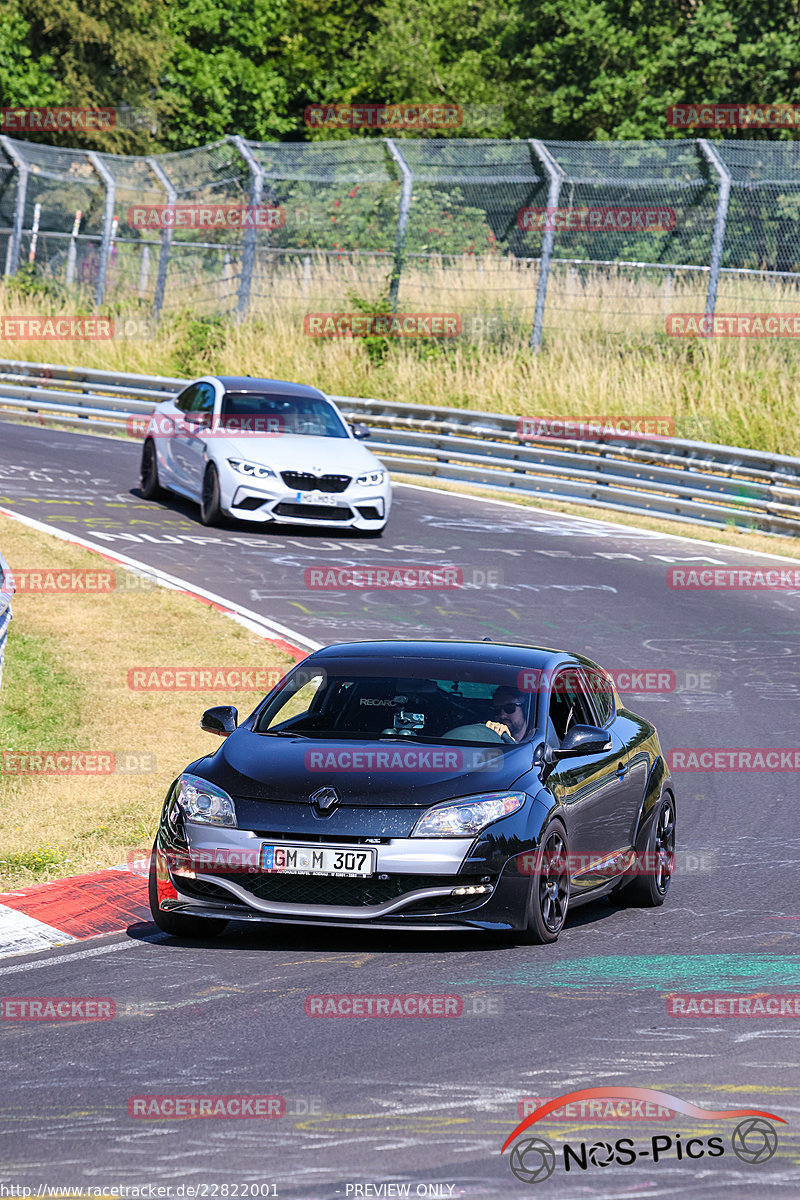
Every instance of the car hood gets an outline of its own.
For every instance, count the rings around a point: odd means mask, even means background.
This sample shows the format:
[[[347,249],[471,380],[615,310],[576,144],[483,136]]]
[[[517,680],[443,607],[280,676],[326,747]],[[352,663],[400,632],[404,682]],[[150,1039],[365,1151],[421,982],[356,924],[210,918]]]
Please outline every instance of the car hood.
[[[380,808],[421,808],[464,795],[507,790],[531,768],[532,750],[530,742],[519,746],[433,745],[389,739],[366,741],[322,739],[279,738],[256,734],[244,727],[231,734],[215,754],[202,762],[199,773],[242,801],[265,801],[311,806],[311,796],[323,788],[334,788],[338,797],[337,807]]]
[[[218,443],[216,454],[223,458],[236,457],[280,470],[287,469],[310,472],[314,474],[355,474],[381,469],[381,463],[361,442],[348,438],[334,438],[299,435],[280,435],[271,437],[231,436]]]

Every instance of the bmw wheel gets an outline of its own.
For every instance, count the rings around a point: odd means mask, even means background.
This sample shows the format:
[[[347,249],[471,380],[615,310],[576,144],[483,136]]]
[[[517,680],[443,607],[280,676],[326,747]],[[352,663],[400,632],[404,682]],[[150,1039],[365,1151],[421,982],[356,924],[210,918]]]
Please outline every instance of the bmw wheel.
[[[148,438],[143,445],[140,473],[140,488],[143,498],[149,500],[157,498],[163,493],[159,483],[156,452],[152,439]]]
[[[203,479],[200,510],[201,522],[207,526],[218,525],[222,518],[220,499],[219,477],[216,466],[210,462],[206,467]]]
[[[535,860],[534,876],[529,890],[526,937],[527,941],[534,944],[548,944],[556,941],[565,923],[569,901],[570,885],[568,865],[568,850],[566,834],[562,825],[553,820],[544,831]]]

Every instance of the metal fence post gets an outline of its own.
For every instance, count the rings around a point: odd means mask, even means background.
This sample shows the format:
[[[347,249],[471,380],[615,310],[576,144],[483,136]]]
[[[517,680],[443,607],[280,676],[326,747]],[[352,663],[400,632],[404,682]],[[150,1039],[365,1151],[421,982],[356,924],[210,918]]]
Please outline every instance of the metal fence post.
[[[237,305],[237,317],[240,321],[247,313],[249,306],[255,260],[257,229],[255,222],[248,224],[244,239],[241,273]],[[258,164],[249,147],[241,136],[237,135],[230,138],[249,168],[251,178],[249,203],[253,207],[260,205],[262,199],[264,176],[263,168]]]
[[[29,166],[12,141],[5,135],[1,135],[0,144],[10,160],[15,164],[17,171],[17,195],[16,199],[13,229],[8,243],[5,270],[5,275],[10,276],[15,274],[18,267],[24,223],[24,216],[27,194],[27,188],[30,171]]]
[[[546,297],[554,240],[554,225],[550,224],[543,236],[534,320],[530,343],[534,353],[538,352],[542,336]],[[529,143],[549,178],[549,183],[547,205],[548,209],[557,208],[561,184],[565,176],[564,172],[541,140],[529,138]]]
[[[164,299],[173,234],[173,228],[168,226],[161,231],[161,241],[152,313],[153,319],[158,322],[161,314]],[[176,189],[162,167],[154,156],[150,156],[146,160],[149,167],[165,190],[168,205],[172,206],[176,203],[177,195]]]
[[[98,276],[95,294],[95,306],[99,307],[103,302],[111,244],[116,192],[114,177],[96,152],[88,151],[87,157],[93,167],[104,183],[106,191],[102,238],[101,243]]]
[[[708,286],[705,311],[706,315],[713,317],[716,307],[717,294],[725,235],[732,179],[731,175],[722,159],[712,143],[704,139],[697,139],[701,151],[710,165],[715,169],[719,178],[719,191],[712,238],[712,247]]]
[[[396,311],[397,307],[400,281],[404,260],[407,228],[413,189],[413,172],[393,139],[385,139],[386,144],[402,175],[402,189],[396,234],[393,265],[389,288],[388,297],[392,310]]]

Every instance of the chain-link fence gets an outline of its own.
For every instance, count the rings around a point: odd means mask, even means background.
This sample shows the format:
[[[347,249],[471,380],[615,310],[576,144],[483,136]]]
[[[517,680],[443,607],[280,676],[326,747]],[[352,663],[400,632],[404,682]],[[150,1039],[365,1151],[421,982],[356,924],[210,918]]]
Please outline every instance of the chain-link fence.
[[[95,305],[130,302],[158,317],[163,311],[186,309],[203,314],[335,311],[384,307],[406,311],[456,312],[526,337],[537,347],[543,332],[601,329],[609,333],[663,332],[665,315],[673,312],[786,308],[800,281],[800,142],[678,140],[592,143],[448,139],[364,139],[310,143],[257,143],[234,137],[190,151],[137,158],[51,147],[2,137],[0,141],[0,254],[8,277],[30,262],[42,275],[88,291]],[[273,217],[267,226],[183,225],[169,216],[142,225],[133,213],[166,206],[173,214],[180,208],[268,207]]]

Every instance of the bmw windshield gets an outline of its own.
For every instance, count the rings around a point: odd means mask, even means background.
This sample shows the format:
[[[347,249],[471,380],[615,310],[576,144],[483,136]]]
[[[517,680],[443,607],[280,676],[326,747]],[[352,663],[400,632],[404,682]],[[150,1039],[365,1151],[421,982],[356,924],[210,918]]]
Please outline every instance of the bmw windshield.
[[[221,407],[221,424],[226,425],[226,418],[233,418],[237,421],[242,418],[272,419],[275,423],[275,428],[284,434],[341,438],[348,438],[348,430],[331,405],[319,397],[290,397],[273,394],[253,392],[225,392]]]

